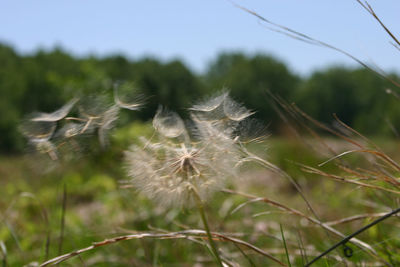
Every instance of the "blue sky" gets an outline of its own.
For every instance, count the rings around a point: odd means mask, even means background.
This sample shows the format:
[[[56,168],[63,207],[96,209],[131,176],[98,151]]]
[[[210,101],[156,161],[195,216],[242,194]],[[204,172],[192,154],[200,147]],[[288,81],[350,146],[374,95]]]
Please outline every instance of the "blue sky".
[[[288,64],[292,70],[300,74],[308,74],[316,69],[332,64],[356,65],[353,61],[338,53],[327,49],[311,46],[270,31],[254,17],[237,8],[229,0],[204,0],[198,1],[178,0],[160,1],[152,0],[142,1],[116,0],[112,1],[98,0],[37,0],[33,1],[3,0],[0,4],[0,41],[13,45],[20,53],[29,53],[41,48],[50,49],[57,45],[78,56],[93,54],[100,56],[121,53],[134,59],[149,55],[158,57],[163,60],[181,59],[192,69],[199,72],[205,70],[207,65],[220,51],[241,51],[251,54],[258,52],[273,54]],[[255,0],[239,1],[235,2],[246,7],[275,22],[282,24],[343,49],[365,61],[371,62],[388,71],[394,70],[400,73],[400,52],[389,44],[390,39],[373,19],[353,0],[300,0],[294,1],[272,0]],[[369,2],[388,27],[395,33],[400,33],[400,0],[376,0]]]

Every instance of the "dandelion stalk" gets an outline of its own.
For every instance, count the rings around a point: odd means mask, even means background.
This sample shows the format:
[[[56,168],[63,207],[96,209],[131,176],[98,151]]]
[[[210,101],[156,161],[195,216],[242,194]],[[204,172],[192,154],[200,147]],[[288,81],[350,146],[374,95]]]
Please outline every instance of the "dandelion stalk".
[[[223,267],[223,265],[220,257],[218,251],[217,247],[212,237],[211,232],[209,227],[208,222],[204,209],[204,203],[194,188],[192,191],[197,201],[197,205],[205,230],[206,231],[210,246],[211,246],[212,252],[213,253],[216,260],[219,265],[219,266]]]
[[[214,192],[222,188],[227,178],[236,176],[242,157],[237,141],[243,134],[244,121],[254,113],[229,97],[228,92],[224,92],[209,100],[195,105],[190,109],[192,124],[187,126],[177,113],[162,107],[158,109],[153,121],[153,126],[157,134],[157,142],[144,141],[144,147],[133,145],[130,150],[125,153],[128,173],[137,188],[162,205],[171,207],[176,206],[192,208],[197,205],[209,242],[208,249],[214,256],[219,266],[224,266],[212,236],[204,209],[204,201]]]

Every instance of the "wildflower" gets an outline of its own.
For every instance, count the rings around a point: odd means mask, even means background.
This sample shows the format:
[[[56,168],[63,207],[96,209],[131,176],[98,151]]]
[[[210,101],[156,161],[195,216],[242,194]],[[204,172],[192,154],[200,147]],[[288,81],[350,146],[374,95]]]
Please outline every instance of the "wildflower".
[[[176,112],[169,111],[160,107],[153,120],[153,126],[156,132],[157,142],[142,138],[143,146],[133,145],[126,154],[126,161],[128,173],[137,189],[162,205],[171,206],[192,206],[198,197],[202,200],[206,199],[214,192],[222,188],[228,177],[236,176],[241,159],[241,153],[236,144],[237,140],[230,135],[235,131],[234,125],[251,115],[252,113],[232,100],[227,93],[225,93],[191,108],[191,123],[189,128]],[[230,124],[229,121],[236,121]]]
[[[224,93],[194,106],[191,109],[191,123],[186,123],[174,112],[169,111],[160,107],[153,120],[153,126],[157,134],[157,142],[143,138],[143,147],[134,144],[126,154],[126,161],[128,173],[137,189],[164,206],[192,207],[196,203],[206,232],[211,250],[219,266],[224,266],[221,259],[216,245],[213,240],[203,205],[204,201],[215,191],[222,188],[227,178],[237,175],[237,170],[241,163],[247,160],[241,148],[237,128],[241,123],[253,113],[231,99],[228,93]]]

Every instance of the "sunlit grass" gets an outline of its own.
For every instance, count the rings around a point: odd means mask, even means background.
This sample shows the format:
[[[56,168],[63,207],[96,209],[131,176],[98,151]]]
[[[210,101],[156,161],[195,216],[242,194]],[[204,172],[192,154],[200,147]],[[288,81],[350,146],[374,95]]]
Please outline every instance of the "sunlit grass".
[[[128,139],[133,140],[138,133],[150,134],[148,125],[134,124],[116,131],[111,140],[113,145],[109,151],[94,155],[81,155],[78,161],[63,163],[44,173],[45,167],[39,168],[34,155],[1,159],[1,173],[0,200],[1,214],[0,237],[7,249],[6,259],[9,266],[17,266],[34,262],[44,262],[47,254],[48,259],[59,255],[60,225],[64,183],[67,189],[65,228],[61,253],[66,253],[114,236],[135,233],[139,231],[180,231],[188,229],[202,229],[197,212],[189,210],[183,210],[160,207],[120,181],[127,179],[120,163],[122,156],[117,147]],[[338,238],[301,218],[260,202],[252,202],[240,207],[247,199],[239,195],[217,192],[205,209],[212,229],[222,233],[229,233],[256,246],[273,255],[282,261],[287,262],[280,225],[284,228],[285,241],[292,266],[300,266],[334,243]],[[348,234],[372,220],[367,217],[345,223],[334,224],[337,220],[360,214],[369,214],[386,211],[385,205],[391,205],[390,196],[367,189],[362,189],[350,184],[343,184],[303,172],[297,164],[315,166],[326,158],[310,152],[304,143],[284,138],[268,138],[258,149],[259,155],[267,155],[271,162],[279,165],[299,183],[322,222],[329,222],[342,233]],[[123,266],[129,264],[136,266],[180,264],[190,266],[196,263],[214,264],[212,257],[204,251],[204,244],[182,239],[145,239],[126,241],[87,252],[67,261],[65,265],[80,265],[82,260],[87,266]],[[306,214],[312,216],[294,188],[285,178],[252,164],[243,176],[229,184],[228,188],[261,197],[267,197]],[[396,260],[399,245],[397,219],[392,218],[362,234],[359,238],[378,249],[382,258]],[[234,245],[225,243],[221,245],[225,255],[230,255],[231,260],[245,266],[251,264]],[[245,247],[240,247],[256,266],[263,266],[269,260]],[[356,262],[374,262],[373,258],[351,244],[355,255],[348,260]],[[385,141],[383,147],[388,146],[390,154],[396,157],[396,141]],[[340,258],[341,250],[328,256],[328,262],[334,265]],[[362,159],[355,155],[353,163],[365,164]],[[326,166],[327,171],[333,166]]]

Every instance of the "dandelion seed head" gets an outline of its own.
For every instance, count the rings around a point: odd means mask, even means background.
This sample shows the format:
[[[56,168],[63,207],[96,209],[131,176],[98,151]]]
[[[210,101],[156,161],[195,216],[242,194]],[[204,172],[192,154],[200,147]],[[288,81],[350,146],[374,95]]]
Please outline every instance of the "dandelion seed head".
[[[207,100],[203,100],[200,104],[195,105],[190,109],[192,113],[192,117],[197,121],[202,121],[211,123],[211,128],[215,128],[226,136],[230,136],[232,138],[236,138],[235,133],[240,123],[248,119],[254,112],[248,109],[241,104],[233,100],[229,95],[228,91],[224,91],[218,94]]]
[[[79,99],[75,98],[74,98],[66,104],[59,109],[51,113],[45,113],[41,112],[34,114],[30,120],[40,122],[38,121],[47,122],[53,122],[58,121],[62,119],[67,116],[70,111]]]
[[[221,130],[217,122],[200,119],[193,113],[191,127],[187,126],[177,114],[162,108],[159,108],[153,120],[153,125],[159,136],[158,141],[142,139],[143,146],[132,146],[126,154],[126,166],[133,183],[137,189],[160,204],[168,206],[180,206],[189,207],[195,203],[194,191],[201,199],[205,200],[214,192],[222,188],[228,178],[237,175],[237,164],[242,157],[234,139]],[[185,138],[175,138],[180,136],[185,136]]]
[[[48,141],[42,141],[40,142],[36,142],[35,145],[38,152],[46,154],[53,152],[55,152],[57,150],[55,146],[52,142]]]
[[[223,110],[226,117],[231,120],[236,121],[241,121],[249,117],[254,114],[254,112],[246,108],[241,104],[235,101],[227,95],[223,103]]]
[[[136,146],[131,147],[130,151],[126,153],[126,160],[128,168],[128,173],[137,189],[160,204],[167,206],[192,206],[195,202],[195,198],[193,194],[194,189],[202,199],[207,199],[211,194],[222,187],[228,177],[234,174],[232,166],[235,160],[233,157],[216,148],[211,144],[207,144],[197,143],[196,146],[188,146],[184,144],[169,143],[161,146],[146,147],[146,149]]]
[[[241,142],[247,143],[254,142],[259,142],[263,141],[267,138],[269,134],[267,128],[263,123],[258,120],[253,118],[249,118],[238,123],[233,133],[233,137],[234,136]]]
[[[114,105],[104,112],[101,117],[101,121],[99,123],[99,131],[98,129],[99,138],[101,146],[105,147],[108,143],[108,139],[107,134],[110,129],[114,127],[115,121],[118,119],[119,109],[117,105]]]
[[[75,98],[70,101],[56,111],[50,113],[36,112],[26,117],[21,124],[19,128],[23,135],[28,139],[29,143],[33,144],[38,152],[47,151],[51,144],[54,151],[62,147],[62,150],[74,152],[82,150],[79,148],[84,145],[83,142],[77,142],[83,137],[87,137],[97,133],[100,144],[104,148],[109,142],[108,135],[109,131],[113,128],[118,117],[120,108],[126,108],[132,110],[137,110],[142,103],[134,102],[127,103],[122,101],[120,95],[114,95],[114,102],[105,94],[97,94],[95,95],[88,95],[79,99]],[[71,113],[76,114],[73,109],[76,105],[78,115],[67,116]],[[58,158],[53,152],[52,159]],[[124,85],[125,90],[128,87]],[[72,149],[68,148],[69,145]]]
[[[168,206],[189,207],[195,204],[197,197],[206,200],[214,192],[222,188],[229,177],[235,177],[242,162],[246,161],[246,155],[241,145],[243,135],[251,136],[251,130],[244,128],[257,125],[248,118],[254,113],[230,98],[228,92],[222,92],[212,98],[194,105],[190,110],[191,121],[184,123],[177,113],[159,107],[153,120],[153,125],[155,132],[151,139],[141,138],[142,146],[134,145],[125,154],[126,169],[135,188],[161,205]]]
[[[161,106],[160,105],[155,116],[153,119],[153,126],[157,132],[168,138],[175,138],[185,134],[186,131],[185,126],[183,121],[177,113],[170,111],[166,109]]]
[[[139,110],[143,105],[146,100],[144,96],[138,91],[140,91],[138,87],[134,83],[130,82],[125,82],[121,83],[115,83],[114,86],[114,99],[115,103],[118,107],[130,110]]]
[[[210,98],[192,106],[189,110],[193,112],[200,118],[211,121],[216,120],[222,120],[226,119],[234,121],[240,121],[245,119],[249,117],[255,113],[248,109],[241,104],[232,99],[229,95],[229,91],[223,91],[215,95]]]
[[[190,206],[194,204],[195,200],[193,190],[203,199],[207,199],[211,194],[222,187],[228,177],[235,175],[235,168],[233,167],[238,158],[238,153],[229,146],[224,146],[220,143],[215,143],[216,140],[208,139],[190,143],[180,142],[176,142],[165,140],[159,143],[145,141],[146,147],[133,146],[126,154],[126,161],[129,175],[136,188],[160,204],[167,206]]]
[[[218,93],[218,94],[208,99],[202,101],[198,103],[193,105],[189,110],[201,112],[210,112],[216,109],[221,106],[224,101],[229,94],[227,91],[223,91],[222,93]]]
[[[82,119],[86,119],[90,118],[97,119],[105,112],[112,106],[112,102],[108,99],[106,95],[100,94],[96,95],[89,95],[82,98],[78,103],[78,107],[80,116]]]
[[[72,138],[77,136],[80,135],[82,130],[84,126],[84,123],[81,123],[69,122],[67,123],[57,131],[56,136],[60,138]]]
[[[83,123],[83,127],[80,128],[80,134],[90,134],[97,133],[101,147],[107,146],[109,142],[108,138],[108,134],[109,130],[113,128],[116,120],[118,119],[119,111],[120,107],[116,104],[112,104],[105,95],[90,95],[85,98],[79,105],[80,116],[77,118],[72,118]]]
[[[56,128],[56,124],[55,122],[43,121],[33,121],[31,120],[31,116],[28,116],[28,118],[24,119],[22,123],[20,124],[19,129],[20,131],[25,137],[29,139],[29,141],[36,142],[46,141],[50,139],[53,135]]]

